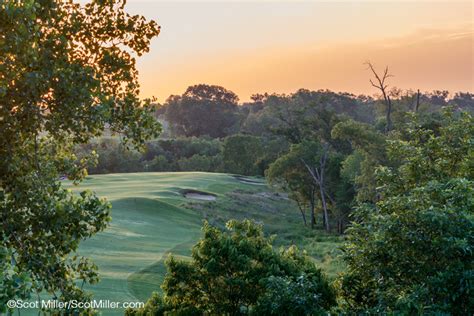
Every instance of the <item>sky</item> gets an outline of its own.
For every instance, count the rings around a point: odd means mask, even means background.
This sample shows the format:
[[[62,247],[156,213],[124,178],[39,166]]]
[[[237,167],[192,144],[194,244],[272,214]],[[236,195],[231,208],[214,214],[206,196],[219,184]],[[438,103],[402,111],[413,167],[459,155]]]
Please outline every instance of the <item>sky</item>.
[[[257,93],[291,93],[300,88],[342,91],[357,94],[373,94],[377,92],[369,83],[371,74],[363,63],[370,60],[381,72],[386,65],[394,77],[390,78],[390,85],[405,89],[465,91],[474,92],[474,2],[440,1],[369,1],[247,1],[222,0],[218,1],[191,1],[127,0],[127,12],[143,15],[158,22],[161,27],[161,34],[153,40],[150,52],[138,59],[137,66],[140,73],[141,93],[143,97],[156,97],[162,103],[170,94],[182,94],[188,86],[201,83],[220,85],[237,93],[242,102],[249,100],[251,95]]]

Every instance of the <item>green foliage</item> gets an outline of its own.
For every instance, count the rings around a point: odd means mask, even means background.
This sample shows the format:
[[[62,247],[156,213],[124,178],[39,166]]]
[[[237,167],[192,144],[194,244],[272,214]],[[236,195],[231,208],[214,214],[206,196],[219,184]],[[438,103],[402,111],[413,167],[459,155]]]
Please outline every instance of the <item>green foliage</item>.
[[[375,155],[375,159],[378,161],[382,161],[386,159],[385,152],[383,149],[385,146],[385,136],[374,129],[371,125],[350,120],[340,122],[333,127],[331,131],[331,138],[339,139],[350,142],[353,148],[362,151]]]
[[[153,292],[151,297],[148,299],[143,308],[134,309],[130,308],[125,311],[125,316],[160,316],[165,314],[166,308],[162,298],[157,292]]]
[[[289,197],[297,202],[301,212],[303,220],[306,226],[306,208],[309,208],[311,218],[310,223],[312,227],[316,224],[315,209],[317,187],[312,178],[306,169],[301,159],[304,159],[309,162],[314,162],[317,158],[313,150],[321,151],[318,143],[311,142],[292,146],[287,154],[282,156],[272,163],[266,173],[266,177],[269,183],[289,192]]]
[[[366,97],[357,97],[353,95],[344,93],[337,93],[327,90],[312,91],[304,89],[300,89],[294,93],[287,95],[269,94],[259,95],[255,95],[254,102],[249,104],[244,105],[243,109],[248,110],[246,117],[242,125],[242,132],[258,136],[266,136],[276,134],[282,135],[292,143],[299,142],[304,136],[301,128],[307,119],[312,120],[317,118],[316,113],[333,112],[339,116],[350,117],[356,120],[368,123],[374,121],[373,99]],[[330,133],[330,128],[325,131]]]
[[[98,161],[88,168],[88,173],[95,173],[100,170],[103,173],[137,172],[142,171],[141,164],[141,153],[136,150],[127,149],[118,139],[112,138],[102,138],[95,147],[90,145],[87,147],[92,147],[92,150],[98,154]]]
[[[259,159],[263,154],[263,151],[261,139],[254,136],[244,135],[235,135],[233,136],[227,137],[223,143],[223,162],[225,166],[225,171],[231,173],[243,175],[254,175],[259,173],[258,163]]]
[[[32,285],[30,275],[26,272],[21,272],[16,265],[14,258],[13,250],[1,247],[0,250],[0,313],[7,313],[7,302],[12,298],[16,298],[24,300],[30,298],[30,293]]]
[[[216,166],[220,166],[221,164],[220,157],[210,157],[202,155],[196,154],[189,158],[183,158],[178,161],[179,170],[184,171],[202,171],[204,172],[215,171],[217,170]]]
[[[215,156],[221,152],[221,143],[219,140],[215,139],[191,137],[191,138],[164,139],[151,142],[148,143],[146,153],[147,156],[152,156],[156,154],[164,154],[175,159],[184,158],[189,158],[194,155]]]
[[[145,164],[144,169],[146,171],[151,171],[153,172],[158,171],[162,172],[165,171],[169,171],[178,170],[178,168],[175,163],[169,161],[165,156],[161,155],[157,156],[155,156],[151,161],[147,161]]]
[[[321,298],[320,289],[318,285],[322,280],[313,280],[305,274],[296,278],[284,277],[269,277],[264,284],[266,291],[253,313],[256,315],[292,315],[296,316],[301,315],[328,315],[327,311],[321,306]]]
[[[321,273],[308,258],[294,247],[278,252],[274,251],[271,244],[272,240],[265,237],[261,226],[257,225],[247,220],[241,222],[235,221],[228,222],[225,230],[223,231],[206,223],[203,228],[203,238],[193,247],[192,262],[179,261],[172,257],[167,260],[168,273],[162,286],[165,293],[165,301],[169,308],[178,312],[183,309],[193,308],[203,314],[228,314],[233,315],[248,314],[259,309],[268,311],[268,301],[276,296],[275,288],[266,285],[284,286],[287,293],[302,291],[301,286],[316,296],[298,304],[301,309],[326,310],[335,304],[333,291]],[[274,308],[273,312],[284,311],[288,302],[282,302],[281,306]],[[280,279],[286,281],[281,285]]]
[[[136,172],[149,171],[211,171],[218,172],[222,169],[221,142],[216,139],[194,138],[162,139],[147,141],[144,145],[144,150],[140,151],[127,149],[118,139],[111,137],[104,137],[93,141],[86,144],[82,144],[75,149],[77,156],[82,157],[86,156],[92,151],[98,155],[98,159],[90,164],[88,170],[89,174],[116,173]]]
[[[86,144],[81,144],[75,148],[76,155],[80,158],[87,158],[92,151],[99,158],[89,160],[88,173],[93,174],[153,171],[188,171],[227,172],[248,175],[263,175],[264,170],[283,152],[287,150],[287,143],[279,139],[268,139],[246,135],[227,136],[224,140],[192,137],[171,139],[158,139],[145,142],[143,151],[127,149],[116,137],[105,137],[93,140]],[[226,160],[222,160],[225,154]]]
[[[321,192],[318,184],[308,171],[307,166],[318,166],[324,153],[324,149],[322,145],[314,141],[304,141],[299,144],[292,145],[288,153],[282,156],[272,163],[266,173],[267,180],[271,183],[289,192],[289,197],[296,201],[300,207],[305,223],[305,207],[309,207],[311,218],[311,226],[314,226],[316,218],[315,213],[315,209],[322,211],[317,200],[321,201]],[[324,191],[326,195],[330,197],[329,203],[331,212],[336,221],[341,223],[347,221],[347,216],[350,210],[352,201],[354,196],[354,190],[349,180],[340,174],[343,155],[334,151],[329,151],[327,158],[327,163],[324,168],[325,176]]]
[[[474,201],[473,146],[474,126],[472,117],[464,113],[457,115],[451,111],[445,111],[441,125],[435,129],[428,129],[419,124],[415,117],[403,134],[396,133],[389,143],[388,152],[389,158],[400,162],[398,167],[383,167],[378,169],[377,174],[381,199],[375,206],[360,205],[355,214],[356,221],[348,231],[347,242],[344,247],[344,258],[348,266],[340,281],[342,298],[350,311],[393,312],[407,314],[431,314],[444,313],[458,315],[469,315],[474,311],[473,289]]]
[[[351,155],[347,156],[343,164],[343,172],[348,176],[347,180],[353,183],[357,192],[357,200],[360,202],[368,201],[373,202],[377,200],[376,187],[376,180],[374,172],[375,168],[382,164],[387,165],[386,142],[386,136],[377,130],[371,125],[350,120],[338,123],[334,126],[331,132],[331,136],[342,141],[349,141],[354,151]]]
[[[143,145],[145,138],[159,133],[159,126],[150,115],[149,101],[141,102],[138,97],[139,89],[134,56],[147,52],[151,39],[160,33],[156,22],[147,22],[143,17],[130,15],[124,12],[124,1],[93,1],[84,5],[74,3],[48,0],[10,1],[0,1],[0,215],[2,222],[0,233],[1,249],[6,249],[8,255],[0,257],[3,277],[2,300],[28,296],[29,292],[47,292],[64,301],[72,298],[80,300],[86,297],[78,284],[97,282],[96,266],[88,260],[73,254],[81,241],[104,229],[110,219],[109,212],[110,205],[87,191],[77,195],[62,188],[58,178],[65,175],[77,183],[87,174],[85,168],[90,160],[95,158],[95,154],[78,158],[73,151],[74,144],[85,142],[101,134],[107,125],[112,132],[122,132],[124,139],[137,146]]]
[[[219,86],[201,84],[199,85],[191,86],[180,96],[170,96],[166,103],[166,118],[170,124],[175,135],[191,137],[207,136],[217,138],[226,136],[235,133],[238,128],[240,121],[237,108],[238,97],[234,93]]]

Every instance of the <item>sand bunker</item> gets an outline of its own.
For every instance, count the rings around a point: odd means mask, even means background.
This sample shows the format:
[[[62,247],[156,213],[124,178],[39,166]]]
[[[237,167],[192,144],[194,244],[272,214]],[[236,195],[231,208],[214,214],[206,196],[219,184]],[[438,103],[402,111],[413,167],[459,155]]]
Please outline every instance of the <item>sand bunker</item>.
[[[208,201],[212,201],[216,200],[216,195],[210,193],[198,191],[196,190],[184,189],[179,191],[181,192],[181,193],[185,198],[199,200]]]
[[[206,194],[192,193],[186,193],[185,196],[186,198],[193,199],[209,201],[213,201],[216,200],[216,197],[211,195]]]

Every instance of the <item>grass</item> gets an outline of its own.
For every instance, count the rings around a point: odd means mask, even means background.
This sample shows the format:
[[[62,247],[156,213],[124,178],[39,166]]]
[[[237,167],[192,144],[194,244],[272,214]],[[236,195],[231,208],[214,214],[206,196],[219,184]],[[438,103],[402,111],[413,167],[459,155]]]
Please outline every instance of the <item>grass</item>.
[[[215,225],[222,226],[231,218],[241,219],[250,218],[263,223],[267,234],[276,234],[275,247],[295,244],[307,251],[321,268],[332,277],[343,268],[336,258],[339,238],[319,231],[313,231],[303,226],[295,205],[284,196],[271,192],[261,179],[251,178],[255,183],[244,183],[240,178],[225,174],[194,172],[171,173],[138,173],[99,175],[89,177],[74,190],[89,189],[106,198],[112,203],[112,221],[109,228],[81,244],[79,254],[91,257],[99,267],[101,282],[86,288],[94,293],[94,299],[106,299],[114,301],[146,301],[152,291],[159,291],[166,271],[164,262],[167,256],[171,253],[185,259],[190,255],[192,245],[199,239],[203,218]],[[187,199],[182,192],[203,192],[216,196],[216,201],[204,201]],[[118,310],[106,310],[104,314],[123,314]],[[67,181],[65,186],[72,187]]]

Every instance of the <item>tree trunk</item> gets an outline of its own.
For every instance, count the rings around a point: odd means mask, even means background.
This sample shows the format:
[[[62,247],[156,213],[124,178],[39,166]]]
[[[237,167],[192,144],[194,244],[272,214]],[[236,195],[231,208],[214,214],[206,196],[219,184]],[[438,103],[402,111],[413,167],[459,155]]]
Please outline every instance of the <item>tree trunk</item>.
[[[304,207],[303,207],[298,199],[296,199],[297,204],[302,216],[303,221],[305,226],[307,226],[307,222],[306,217],[304,210]]]
[[[324,191],[323,181],[324,170],[322,169],[320,173],[320,186],[319,184],[321,198],[323,209],[323,213],[324,225],[327,232],[331,231],[330,230],[328,214],[326,199]]]
[[[315,214],[314,209],[315,211],[315,204],[314,193],[313,193],[311,198],[310,201],[310,205],[311,211],[310,209],[311,215],[311,229],[314,229],[316,223]],[[313,189],[312,192],[314,192],[315,191]]]
[[[323,209],[323,224],[325,228],[329,233],[330,229],[329,220],[327,205],[326,200],[326,195],[324,187],[324,173],[325,165],[327,160],[327,156],[329,148],[329,144],[325,144],[323,154],[320,159],[320,164],[319,169],[312,166],[310,167],[302,158],[301,160],[307,169],[314,181],[319,187]],[[314,210],[311,212],[314,213]],[[311,215],[314,216],[314,214]]]
[[[387,112],[386,117],[387,123],[386,128],[386,132],[388,132],[391,130],[392,124],[391,119],[392,105],[391,100],[389,96],[386,96],[385,98],[387,106]]]
[[[420,102],[420,91],[418,88],[417,93],[417,98],[415,110],[415,113],[417,113],[419,108]]]
[[[342,235],[343,234],[344,228],[343,219],[338,219],[338,233]]]

